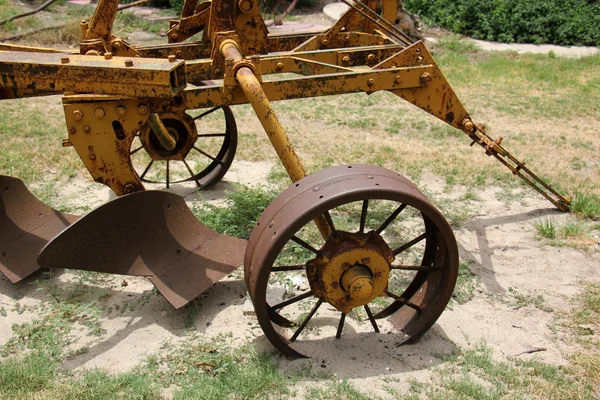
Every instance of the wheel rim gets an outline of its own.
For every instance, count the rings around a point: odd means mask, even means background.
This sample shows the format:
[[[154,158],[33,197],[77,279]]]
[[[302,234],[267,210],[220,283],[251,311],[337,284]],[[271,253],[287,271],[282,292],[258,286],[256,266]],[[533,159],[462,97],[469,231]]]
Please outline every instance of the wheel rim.
[[[210,187],[222,179],[233,161],[237,147],[237,129],[234,117],[230,107],[224,106],[201,111],[196,117],[192,117],[187,114],[162,113],[159,117],[175,141],[175,148],[171,150],[164,149],[148,125],[141,128],[132,145],[130,155],[134,167],[142,182],[158,184],[165,184],[168,189],[172,183],[195,182],[198,187],[202,189]],[[197,121],[204,122],[198,132]]]
[[[259,322],[268,339],[284,354],[297,357],[313,350],[324,342],[320,332],[329,339],[341,336],[346,323],[362,318],[361,327],[369,326],[371,331],[398,330],[402,335],[402,341],[415,341],[433,325],[449,301],[456,281],[458,266],[458,253],[455,240],[449,225],[439,212],[411,182],[392,172],[379,167],[352,165],[321,171],[300,181],[282,193],[264,212],[250,238],[245,260],[245,276]],[[345,303],[327,295],[314,284],[315,260],[327,260],[322,265],[334,265],[337,257],[346,263],[343,268],[353,269],[358,282],[370,282],[361,260],[373,259],[373,248],[382,255],[386,255],[385,247],[373,247],[369,241],[383,239],[396,258],[383,290],[375,281],[363,295],[363,299],[352,303],[353,312],[349,313]],[[328,244],[336,234],[344,244],[337,248],[316,239],[311,220],[327,213],[338,230],[328,238]],[[287,264],[291,247],[291,253],[304,253],[295,264]],[[323,270],[340,272],[328,281],[337,287],[336,278],[342,278],[342,270],[333,268]],[[323,328],[323,321],[331,317],[331,306],[335,307],[336,321],[329,320],[327,328]],[[281,281],[288,297],[280,298],[272,294],[282,291]],[[315,324],[318,328],[311,331],[310,324],[320,318]],[[367,265],[368,272],[378,271],[371,265]],[[297,290],[288,290],[290,280]],[[380,287],[371,296],[369,289]],[[304,284],[295,284],[301,281],[299,277],[306,279]],[[344,246],[352,248],[354,253],[345,250]],[[345,224],[343,219],[350,219],[351,223]],[[378,211],[379,204],[387,205]],[[364,239],[371,234],[375,239]],[[408,237],[395,237],[397,233]]]

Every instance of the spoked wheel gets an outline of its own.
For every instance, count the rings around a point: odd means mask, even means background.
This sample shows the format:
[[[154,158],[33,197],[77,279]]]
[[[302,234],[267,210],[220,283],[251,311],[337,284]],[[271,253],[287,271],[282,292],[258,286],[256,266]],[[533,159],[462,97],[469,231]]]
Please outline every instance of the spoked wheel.
[[[130,156],[135,169],[143,182],[166,184],[167,189],[173,183],[193,181],[201,188],[207,188],[221,180],[233,162],[237,146],[237,129],[233,113],[228,106],[214,108],[200,112],[198,116],[192,117],[185,113],[178,114],[170,113],[163,113],[158,116],[173,140],[175,146],[171,149],[167,149],[148,123],[142,127],[132,145]],[[198,120],[203,121],[199,132],[196,125]]]
[[[295,357],[308,353],[318,354],[318,348],[342,336],[344,326],[349,324],[359,337],[373,333],[397,331],[399,342],[414,342],[435,323],[449,301],[455,285],[458,271],[458,250],[451,228],[442,215],[410,181],[391,171],[379,167],[360,165],[349,165],[322,170],[295,183],[274,200],[262,215],[250,237],[245,257],[245,278],[258,320],[267,338],[284,354]],[[332,233],[324,240],[312,220],[321,217],[327,221]]]

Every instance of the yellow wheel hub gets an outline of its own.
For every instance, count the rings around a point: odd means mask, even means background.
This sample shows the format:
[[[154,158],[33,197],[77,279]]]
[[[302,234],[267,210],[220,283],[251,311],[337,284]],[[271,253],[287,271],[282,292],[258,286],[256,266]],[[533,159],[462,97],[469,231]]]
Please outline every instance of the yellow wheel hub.
[[[307,274],[312,291],[315,296],[327,302],[343,313],[348,313],[354,308],[367,304],[377,297],[383,294],[387,286],[390,272],[390,265],[394,258],[391,250],[379,235],[375,232],[363,233],[351,233],[339,231],[335,231],[329,237],[326,243],[319,252],[316,258],[307,263]]]

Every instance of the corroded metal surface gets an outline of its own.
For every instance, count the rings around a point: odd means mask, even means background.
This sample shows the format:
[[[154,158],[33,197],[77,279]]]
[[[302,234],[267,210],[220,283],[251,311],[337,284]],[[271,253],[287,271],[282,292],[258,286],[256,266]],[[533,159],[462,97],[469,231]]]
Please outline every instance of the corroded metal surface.
[[[75,216],[57,211],[39,201],[25,186],[22,181],[18,179],[0,175],[0,271],[15,283],[25,278],[40,268],[36,260],[39,252],[49,240],[68,226],[78,218]]]
[[[384,199],[396,202],[400,205],[412,207],[422,213],[426,232],[416,239],[426,241],[421,270],[415,276],[411,284],[400,294],[386,294],[395,300],[386,309],[373,318],[389,316],[392,323],[402,333],[404,341],[414,341],[424,334],[435,322],[444,309],[450,298],[456,281],[458,269],[458,251],[452,230],[441,214],[411,182],[395,173],[379,167],[359,165],[348,165],[323,170],[311,175],[291,186],[275,199],[262,215],[250,237],[244,260],[246,283],[255,307],[258,320],[266,336],[283,353],[292,356],[302,356],[291,344],[298,336],[286,336],[281,330],[280,326],[291,326],[290,322],[267,303],[266,294],[274,262],[286,243],[304,226],[317,216],[338,206],[357,201]],[[389,254],[382,250],[375,251],[373,246],[368,250],[378,254],[385,259]],[[404,250],[401,246],[393,251],[394,255]],[[316,251],[327,252],[326,247]],[[318,301],[328,300],[326,295]]]
[[[242,264],[246,241],[219,234],[198,221],[190,211],[182,197],[165,192],[147,191],[124,196],[110,202],[87,214],[57,236],[44,247],[38,259],[39,265],[49,268],[69,268],[149,277],[166,299],[176,308],[182,307],[216,282]]]

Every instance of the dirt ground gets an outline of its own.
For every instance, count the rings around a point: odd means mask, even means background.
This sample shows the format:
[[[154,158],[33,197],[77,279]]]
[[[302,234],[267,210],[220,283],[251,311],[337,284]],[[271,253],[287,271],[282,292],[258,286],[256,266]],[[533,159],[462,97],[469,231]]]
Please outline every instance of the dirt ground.
[[[581,292],[580,281],[600,280],[597,272],[600,265],[600,237],[595,249],[587,252],[573,248],[548,246],[536,239],[535,222],[545,218],[561,223],[569,216],[555,210],[546,200],[527,189],[519,199],[509,203],[498,199],[498,186],[475,191],[479,200],[468,203],[475,216],[455,231],[462,261],[470,261],[469,268],[478,278],[474,297],[464,304],[452,303],[433,327],[417,344],[401,346],[399,338],[384,325],[381,334],[374,334],[368,321],[347,320],[343,337],[338,340],[332,338],[321,341],[317,347],[304,349],[311,358],[291,361],[282,357],[280,368],[284,371],[296,371],[310,367],[316,375],[322,373],[347,381],[363,392],[384,398],[394,398],[384,386],[402,393],[407,391],[412,379],[427,383],[444,357],[460,348],[471,349],[483,343],[488,344],[497,360],[512,357],[526,359],[533,358],[556,365],[565,364],[567,355],[575,350],[557,321],[571,310],[569,299]],[[107,276],[88,284],[99,291],[94,295],[107,307],[129,305],[128,311],[108,313],[100,318],[103,332],[100,336],[90,336],[85,329],[73,332],[72,349],[87,348],[85,352],[70,357],[63,367],[74,370],[99,367],[116,373],[129,370],[144,361],[146,357],[183,340],[191,327],[209,339],[229,334],[233,345],[251,343],[260,349],[272,350],[252,313],[243,279],[243,270],[238,269],[204,293],[190,306],[176,310],[161,296],[152,290],[152,284],[146,278]],[[217,205],[223,202],[226,192],[235,188],[234,183],[254,186],[265,184],[272,162],[235,161],[225,179],[207,192],[197,192],[192,185],[174,185],[172,191],[184,196],[190,207],[194,201],[206,201]],[[44,301],[44,296],[29,283],[40,278],[37,274],[18,284],[11,284],[4,276],[0,276],[0,306],[7,310],[7,316],[0,318],[0,347],[11,337],[11,326],[35,318],[34,312],[16,312],[14,305],[34,307]],[[87,176],[76,176],[59,194],[70,208],[98,206],[115,197],[106,187],[91,182]],[[424,172],[419,185],[438,199],[450,199],[461,203],[466,189],[456,184],[449,191],[443,178]],[[58,287],[67,287],[74,278],[74,273],[56,270],[53,280]],[[336,328],[326,316],[314,320],[323,327],[321,334]],[[519,296],[529,298],[543,296],[543,308],[533,302],[517,304]],[[314,18],[304,21],[308,25],[327,24],[324,20]],[[302,383],[324,384],[319,379],[308,377]],[[297,396],[301,399],[304,386],[300,386]]]
[[[369,323],[348,320],[342,339],[325,339],[316,346],[303,349],[312,359],[291,361],[282,357],[281,368],[285,372],[311,367],[313,372],[346,379],[357,388],[369,388],[368,393],[386,398],[391,396],[384,386],[405,393],[413,379],[426,383],[434,372],[431,368],[442,363],[443,356],[455,352],[457,348],[471,349],[485,342],[498,359],[532,357],[555,365],[566,364],[565,356],[573,349],[563,340],[565,333],[556,328],[556,316],[570,311],[568,299],[580,292],[579,281],[599,279],[596,272],[600,262],[599,251],[587,253],[575,249],[544,246],[535,238],[534,222],[544,217],[559,221],[568,217],[552,208],[545,200],[527,191],[521,200],[508,205],[496,197],[497,187],[477,192],[480,200],[472,203],[477,215],[455,232],[462,260],[471,260],[470,269],[479,277],[474,298],[464,304],[452,303],[431,330],[417,344],[401,346],[397,335],[382,325],[382,334],[372,333]],[[199,297],[191,306],[176,311],[159,295],[152,291],[152,284],[144,278],[107,276],[92,285],[102,293],[103,307],[130,305],[130,311],[120,314],[115,312],[101,317],[103,332],[99,337],[88,335],[85,329],[73,332],[72,349],[87,348],[83,354],[73,356],[63,366],[68,369],[103,368],[116,373],[129,370],[166,346],[178,344],[188,331],[192,314],[192,327],[208,339],[230,334],[233,345],[252,343],[259,349],[272,350],[253,314],[243,281],[243,272],[240,268]],[[251,186],[264,183],[272,164],[268,162],[254,163],[236,161],[224,181],[200,196],[207,201],[218,203],[236,182]],[[112,197],[108,189],[79,177],[62,189],[61,196],[71,199],[71,205],[99,205]],[[14,286],[4,277],[0,277],[0,305],[9,310],[18,302],[22,306],[37,306],[42,300],[40,293],[27,283],[40,277],[34,276]],[[460,199],[465,189],[458,186],[448,193],[442,179],[425,174],[420,185],[436,198]],[[33,318],[35,313],[9,311],[0,325],[0,347],[11,337],[11,325]],[[525,296],[543,296],[545,306],[541,309],[534,304],[517,307],[514,294]],[[172,191],[184,195],[189,204],[199,199],[192,186],[178,185]],[[55,284],[66,287],[73,278],[73,273],[66,271],[55,271]],[[320,333],[335,333],[335,325],[324,315],[314,321],[323,327]]]

